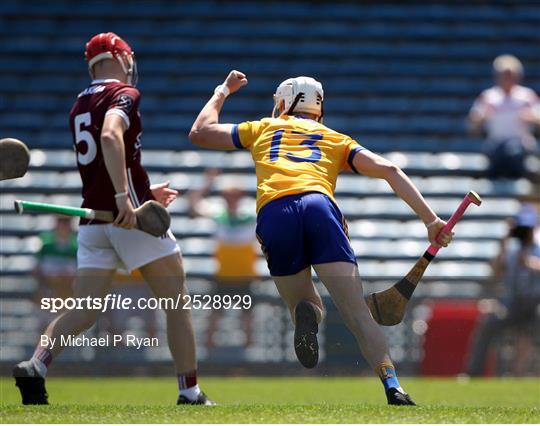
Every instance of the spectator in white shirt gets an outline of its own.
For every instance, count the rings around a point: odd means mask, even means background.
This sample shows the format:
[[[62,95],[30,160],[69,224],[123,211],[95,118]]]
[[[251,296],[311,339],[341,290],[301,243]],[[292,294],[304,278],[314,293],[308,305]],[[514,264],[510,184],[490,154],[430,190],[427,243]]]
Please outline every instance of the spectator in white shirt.
[[[482,92],[475,101],[469,113],[469,121],[471,133],[479,134],[483,130],[486,134],[485,151],[490,161],[488,176],[492,178],[519,178],[525,175],[525,160],[528,154],[537,152],[537,143],[534,136],[535,128],[540,127],[540,101],[537,95],[532,89],[519,85],[523,75],[523,67],[521,63],[514,55],[500,55],[492,62],[497,85]]]

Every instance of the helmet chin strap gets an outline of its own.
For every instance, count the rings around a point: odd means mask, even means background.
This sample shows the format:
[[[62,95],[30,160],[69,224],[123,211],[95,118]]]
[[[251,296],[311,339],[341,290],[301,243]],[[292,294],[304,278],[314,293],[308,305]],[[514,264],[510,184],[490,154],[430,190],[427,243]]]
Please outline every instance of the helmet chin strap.
[[[294,111],[294,110],[304,93],[298,93],[295,98],[288,110],[286,114],[289,115],[293,115]]]
[[[274,105],[274,106],[272,110],[272,118],[277,118],[276,113],[278,111],[278,107],[279,108],[277,103],[275,104]]]

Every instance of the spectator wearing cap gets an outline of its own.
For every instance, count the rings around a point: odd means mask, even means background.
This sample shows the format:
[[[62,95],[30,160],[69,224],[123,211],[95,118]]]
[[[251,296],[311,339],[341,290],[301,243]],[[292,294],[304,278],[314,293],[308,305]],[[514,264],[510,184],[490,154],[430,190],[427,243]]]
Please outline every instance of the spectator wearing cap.
[[[503,297],[493,303],[483,305],[489,308],[479,323],[473,335],[473,343],[470,355],[467,373],[472,376],[479,376],[483,374],[487,355],[493,340],[504,330],[510,327],[517,331],[516,358],[514,362],[514,375],[522,375],[526,368],[526,362],[534,349],[530,337],[537,320],[537,311],[540,304],[540,242],[535,231],[538,227],[538,218],[536,210],[532,204],[526,203],[521,208],[517,215],[510,221],[509,234],[500,242],[500,251],[492,263],[494,278],[502,280],[504,291]]]
[[[537,143],[534,136],[535,128],[540,127],[540,103],[537,94],[531,89],[519,84],[523,76],[523,64],[513,55],[501,55],[494,60],[493,67],[496,85],[483,91],[474,102],[468,117],[471,133],[477,135],[484,131],[486,135],[484,149],[490,161],[488,172],[489,178],[505,178],[516,179],[524,176],[526,172],[525,161],[527,155],[537,152]]]

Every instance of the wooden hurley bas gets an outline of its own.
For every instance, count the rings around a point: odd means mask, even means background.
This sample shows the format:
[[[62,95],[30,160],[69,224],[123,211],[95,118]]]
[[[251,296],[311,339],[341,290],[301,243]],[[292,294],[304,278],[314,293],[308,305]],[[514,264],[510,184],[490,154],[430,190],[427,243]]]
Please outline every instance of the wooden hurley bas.
[[[30,158],[30,153],[26,145],[22,142],[16,139],[10,138],[6,138],[4,139],[0,139],[0,181],[10,179],[18,178],[24,176],[28,169]]]
[[[17,213],[21,214],[26,212],[33,213],[49,213],[80,217],[91,220],[97,220],[112,223],[115,218],[113,212],[109,211],[96,210],[85,208],[66,206],[19,200],[15,200],[14,206]],[[135,210],[137,222],[136,228],[157,237],[164,235],[168,230],[170,226],[170,216],[165,207],[156,201],[152,200],[146,202],[141,206]]]
[[[401,322],[405,314],[408,303],[416,287],[423,275],[427,267],[437,254],[440,248],[430,245],[406,276],[388,289],[377,293],[373,293],[366,297],[366,302],[374,319],[381,325],[390,326],[398,324]],[[480,205],[482,201],[479,195],[475,191],[470,191],[464,198],[441,232],[450,232],[461,218],[470,204]]]

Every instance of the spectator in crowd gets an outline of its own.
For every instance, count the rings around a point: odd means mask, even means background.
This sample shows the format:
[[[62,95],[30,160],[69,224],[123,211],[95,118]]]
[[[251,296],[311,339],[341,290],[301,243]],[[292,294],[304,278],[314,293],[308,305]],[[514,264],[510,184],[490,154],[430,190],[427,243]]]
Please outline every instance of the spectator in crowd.
[[[535,323],[537,319],[537,311],[540,304],[540,246],[539,235],[534,231],[538,229],[537,213],[533,204],[522,204],[521,210],[511,222],[509,233],[500,243],[500,251],[492,263],[494,277],[502,280],[504,287],[504,297],[492,304],[489,310],[480,321],[473,335],[473,343],[469,361],[467,373],[471,376],[479,376],[483,374],[487,355],[492,342],[504,329],[511,327],[519,334],[516,346],[516,358],[514,364],[514,375],[522,375],[526,368],[526,364],[534,347],[530,339],[531,331],[535,329]]]
[[[215,293],[219,295],[242,296],[250,294],[250,284],[257,277],[256,264],[258,256],[258,249],[255,236],[256,218],[251,212],[243,212],[240,206],[246,194],[230,182],[225,184],[220,192],[226,207],[221,211],[215,211],[203,200],[210,192],[220,171],[216,169],[209,169],[206,175],[206,181],[203,187],[188,194],[191,216],[211,217],[217,224],[215,236],[216,244],[214,255],[218,268],[215,275],[216,285]],[[245,355],[245,350],[249,343],[251,335],[251,314],[247,309],[239,312],[230,310],[222,315],[240,315],[245,338],[242,344],[238,343],[232,346],[242,346],[242,350],[236,353],[235,357],[241,357]],[[215,347],[215,338],[221,313],[213,310],[210,315],[207,332],[208,338],[208,347]]]
[[[71,218],[59,216],[56,220],[55,226],[53,230],[45,232],[40,235],[41,244],[41,248],[37,255],[38,261],[34,274],[39,284],[36,292],[34,295],[34,300],[39,307],[42,297],[53,297],[65,299],[73,296],[73,290],[72,286],[76,271],[77,238],[73,228]],[[42,329],[50,319],[50,312],[40,311],[40,319],[44,322]]]
[[[477,135],[484,131],[486,135],[484,149],[490,161],[488,176],[492,178],[507,178],[516,179],[525,176],[525,160],[528,154],[537,153],[537,143],[534,136],[535,128],[540,127],[540,105],[538,96],[533,90],[519,84],[523,76],[523,67],[521,63],[514,55],[501,55],[494,60],[493,67],[496,85],[482,92],[475,101],[469,113],[469,122],[471,133]]]
[[[188,194],[191,216],[211,217],[218,224],[215,236],[217,245],[214,255],[218,265],[216,276],[219,284],[226,285],[230,287],[243,287],[250,283],[256,276],[256,269],[257,251],[255,237],[256,219],[253,214],[241,212],[240,207],[245,195],[243,191],[231,184],[227,184],[221,191],[221,196],[225,203],[225,209],[219,212],[213,211],[203,200],[209,193],[215,181],[216,177],[220,174],[219,170],[211,169],[206,174],[206,181],[203,187]]]

